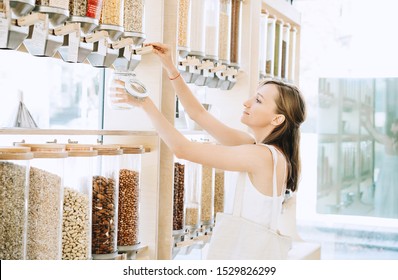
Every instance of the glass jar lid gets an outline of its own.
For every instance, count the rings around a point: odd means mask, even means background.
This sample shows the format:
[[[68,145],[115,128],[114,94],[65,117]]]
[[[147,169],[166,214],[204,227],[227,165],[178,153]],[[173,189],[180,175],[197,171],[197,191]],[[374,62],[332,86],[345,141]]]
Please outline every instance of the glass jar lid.
[[[98,155],[98,151],[93,149],[93,145],[79,144],[66,144],[66,151],[68,152],[68,156],[71,157],[93,157]]]
[[[28,147],[0,147],[0,160],[28,160],[33,158],[33,153],[32,153],[30,148]]]
[[[16,146],[21,147],[28,147],[30,148],[32,153],[33,153],[34,158],[65,158],[69,155],[68,154],[65,150],[65,145],[63,144],[56,144],[52,143],[40,144],[18,143],[15,143]]]
[[[116,145],[93,145],[93,149],[97,151],[98,151],[98,155],[119,155],[123,154],[123,150],[120,149],[120,146]]]
[[[144,149],[143,145],[122,145],[119,147],[123,150],[123,154],[141,154],[145,153],[145,147]]]

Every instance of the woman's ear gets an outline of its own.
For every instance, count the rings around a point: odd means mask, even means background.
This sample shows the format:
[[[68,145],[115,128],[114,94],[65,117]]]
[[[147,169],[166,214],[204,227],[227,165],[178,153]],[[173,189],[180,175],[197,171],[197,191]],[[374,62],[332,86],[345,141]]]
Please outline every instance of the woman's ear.
[[[275,126],[279,126],[281,124],[285,121],[285,116],[282,114],[277,114],[273,119],[271,123],[271,124]]]

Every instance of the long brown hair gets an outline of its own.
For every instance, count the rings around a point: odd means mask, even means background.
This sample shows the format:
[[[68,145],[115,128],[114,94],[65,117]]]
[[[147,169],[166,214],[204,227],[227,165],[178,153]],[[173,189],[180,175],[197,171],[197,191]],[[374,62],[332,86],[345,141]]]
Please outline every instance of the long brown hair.
[[[300,91],[296,86],[277,80],[266,80],[259,83],[259,88],[267,84],[273,84],[278,88],[279,95],[275,102],[277,106],[276,114],[283,114],[285,117],[285,121],[274,129],[263,141],[263,143],[273,145],[279,148],[285,156],[288,165],[287,184],[287,188],[293,192],[297,190],[299,180],[301,171],[300,152],[300,125],[304,122],[306,115],[306,106],[302,95]]]

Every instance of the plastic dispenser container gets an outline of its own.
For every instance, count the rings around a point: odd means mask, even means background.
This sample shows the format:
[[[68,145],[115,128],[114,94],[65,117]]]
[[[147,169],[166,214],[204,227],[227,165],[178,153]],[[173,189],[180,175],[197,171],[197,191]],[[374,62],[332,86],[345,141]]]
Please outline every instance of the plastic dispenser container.
[[[127,253],[127,258],[132,258],[134,252],[138,249],[139,243],[139,215],[140,193],[141,156],[146,150],[141,146],[134,146],[122,145],[120,147],[124,153],[120,158],[119,185],[118,221],[118,236],[117,241],[118,251]]]
[[[179,0],[178,3],[178,20],[177,27],[178,25],[177,42],[177,50],[179,51],[179,55],[183,58],[187,56],[190,51],[190,22],[191,18],[190,14],[191,8],[191,1],[189,0]]]
[[[92,194],[92,255],[93,259],[111,260],[117,258],[117,233],[118,211],[118,198],[119,172],[120,156],[122,155],[122,151],[119,146],[113,145],[94,145],[92,148],[98,152],[97,164],[92,181],[93,185]]]
[[[28,208],[27,252],[27,259],[32,260],[60,260],[62,256],[62,227],[63,205],[64,191],[63,187],[65,158],[69,155],[65,150],[65,145],[59,144],[35,144],[17,143],[14,145],[25,147],[30,147],[34,157],[31,161],[29,189]]]
[[[67,144],[66,147],[68,154],[65,167],[64,188],[63,222],[62,245],[62,260],[88,260],[92,258],[91,254],[92,200],[92,188],[93,168],[98,152],[93,150],[92,146],[77,144]]]
[[[260,18],[260,44],[259,65],[259,71],[260,77],[265,77],[266,75],[266,66],[267,46],[267,40],[268,22],[268,18],[269,14],[264,11],[262,11]]]
[[[30,161],[33,157],[29,147],[0,147],[0,226],[0,259],[5,260],[22,260],[26,259],[26,239],[28,215],[28,209],[29,181]]]
[[[175,158],[174,167],[174,179],[173,202],[173,235],[176,242],[180,241],[185,232],[185,202],[184,204],[185,196],[185,168],[186,164],[185,161],[177,158]]]
[[[224,183],[225,179],[225,174],[224,170],[216,169],[215,172],[215,181],[214,202],[214,217],[216,217],[217,213],[220,212],[224,212],[224,205],[225,187]]]
[[[187,161],[186,160],[185,167],[185,227],[189,234],[194,234],[200,227],[201,196],[201,184],[202,180],[201,176],[202,174],[201,165]]]
[[[201,212],[200,214],[201,226],[205,229],[212,227],[214,223],[214,198],[215,176],[215,169],[209,166],[202,165],[201,169],[202,173],[201,180]]]

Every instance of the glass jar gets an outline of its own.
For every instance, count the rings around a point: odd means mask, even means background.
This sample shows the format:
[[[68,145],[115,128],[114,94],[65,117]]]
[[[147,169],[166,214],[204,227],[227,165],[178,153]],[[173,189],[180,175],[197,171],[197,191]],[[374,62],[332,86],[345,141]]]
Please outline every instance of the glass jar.
[[[185,161],[177,159],[175,159],[174,166],[174,179],[173,202],[173,234],[175,235],[183,233],[185,224],[184,196],[185,192]]]
[[[120,158],[119,187],[118,220],[118,236],[117,240],[118,250],[122,252],[134,250],[139,243],[138,239],[139,231],[139,213],[140,191],[141,158],[141,156],[146,150],[141,146],[133,146],[121,145],[120,147],[124,153]]]
[[[65,158],[69,155],[65,150],[65,145],[59,144],[38,144],[16,143],[17,146],[30,147],[34,157],[31,161],[29,190],[28,213],[27,248],[27,259],[32,260],[60,260],[62,256],[62,227],[63,205],[64,192],[63,187]]]
[[[191,1],[189,0],[179,0],[178,5],[178,24],[177,22],[178,28],[178,37],[177,41],[178,49],[182,50],[186,50],[189,51],[190,49],[190,44],[189,46],[190,40],[190,9]]]
[[[138,99],[147,97],[149,94],[144,84],[140,82],[132,71],[114,71],[113,76],[112,74],[110,85],[108,88],[108,102],[109,106],[113,109],[131,109],[135,107],[127,103],[117,103],[118,99],[119,99],[116,95],[116,89],[125,89],[127,93]],[[120,80],[122,83],[121,85]]]
[[[92,190],[93,164],[98,152],[93,150],[92,146],[77,144],[67,144],[66,147],[68,154],[65,167],[64,188],[63,220],[62,245],[62,260],[87,260],[92,258],[91,254],[92,200]]]
[[[118,211],[118,197],[119,175],[120,156],[122,155],[122,151],[119,146],[113,145],[94,145],[93,149],[98,151],[97,166],[93,176],[92,203],[92,253],[93,259],[114,259],[117,255],[117,233]]]
[[[283,25],[284,23],[282,19],[277,19],[275,27],[275,43],[274,62],[274,66],[273,73],[275,77],[280,78],[281,78],[282,62],[282,47],[283,29]]]
[[[201,0],[192,0],[191,7],[191,15],[190,38],[190,55],[201,56],[203,57],[205,54],[205,1]]]
[[[92,18],[99,20],[100,19],[103,2],[105,0],[85,0],[87,1],[87,5],[86,16]],[[74,0],[77,1],[79,0]]]
[[[261,13],[260,22],[260,45],[259,66],[259,71],[262,76],[266,76],[266,66],[267,46],[267,29],[268,31],[267,25],[268,19],[268,15],[265,11]]]
[[[141,33],[145,33],[145,0],[124,0],[124,31],[127,32]]]
[[[290,38],[290,31],[291,27],[289,23],[287,23],[283,26],[282,37],[282,46],[281,65],[281,78],[285,80],[288,78],[289,64],[290,56],[289,58]]]
[[[206,26],[205,35],[205,55],[207,58],[217,60],[218,58],[219,27],[220,5],[219,1],[210,0],[206,0],[205,7],[205,22]]]
[[[192,232],[196,230],[200,227],[201,193],[201,184],[202,180],[201,176],[202,174],[201,169],[201,165],[193,162],[186,161],[185,166],[185,176],[184,180],[185,186],[185,223],[186,229]]]
[[[220,61],[224,63],[229,63],[230,55],[231,30],[231,0],[220,0],[220,4],[219,25],[219,45],[218,56]]]
[[[123,0],[103,0],[101,13],[100,20],[100,24],[108,25],[112,25],[119,26],[123,27],[123,15],[124,9]]]
[[[27,205],[28,205],[30,161],[33,157],[29,147],[0,147],[0,260],[22,260],[26,259],[26,240],[28,212]]]
[[[240,41],[241,19],[241,12],[242,0],[232,0],[231,5],[231,27],[230,56],[230,60],[231,66],[238,66],[240,61]]]
[[[274,68],[275,40],[275,36],[276,18],[269,16],[267,22],[267,42],[266,53],[267,51],[266,60],[266,76],[269,77],[273,77],[274,75]]]
[[[215,172],[215,186],[214,205],[214,215],[215,217],[218,212],[224,212],[224,197],[225,191],[224,178],[224,174],[225,174],[224,170],[216,169]]]

